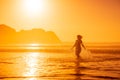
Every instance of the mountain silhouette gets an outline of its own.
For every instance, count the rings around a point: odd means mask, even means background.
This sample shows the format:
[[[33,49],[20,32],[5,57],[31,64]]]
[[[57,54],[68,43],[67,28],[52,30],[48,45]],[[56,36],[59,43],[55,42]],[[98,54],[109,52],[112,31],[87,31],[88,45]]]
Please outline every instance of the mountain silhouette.
[[[0,26],[0,38],[1,36],[0,40],[0,44],[30,44],[34,43],[45,44],[50,44],[61,43],[60,39],[58,38],[56,34],[52,31],[46,31],[42,29],[38,29],[26,30],[22,30],[18,32],[16,32],[16,30],[6,25],[2,24]]]

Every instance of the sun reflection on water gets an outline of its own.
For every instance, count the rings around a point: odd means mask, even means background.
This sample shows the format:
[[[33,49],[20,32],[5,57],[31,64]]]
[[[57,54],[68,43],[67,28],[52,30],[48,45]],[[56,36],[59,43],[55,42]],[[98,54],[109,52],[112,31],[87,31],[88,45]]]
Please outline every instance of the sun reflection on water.
[[[26,79],[29,80],[39,80],[36,78],[29,78],[31,79]]]
[[[45,49],[42,44],[29,44],[26,48],[26,49],[31,50],[36,50],[41,49]]]
[[[37,46],[41,46],[41,44],[37,44],[33,43],[34,44],[29,44],[29,46],[36,47]]]
[[[44,63],[44,59],[41,60],[41,61],[39,61],[39,58],[42,58],[45,56],[43,53],[37,53],[38,52],[28,53],[28,58],[26,59],[26,66],[27,66],[24,76],[30,77],[29,76],[36,76],[41,74],[39,74],[38,69],[39,67],[42,67],[43,62]],[[33,78],[32,80],[34,80]],[[40,62],[40,63],[39,62]]]

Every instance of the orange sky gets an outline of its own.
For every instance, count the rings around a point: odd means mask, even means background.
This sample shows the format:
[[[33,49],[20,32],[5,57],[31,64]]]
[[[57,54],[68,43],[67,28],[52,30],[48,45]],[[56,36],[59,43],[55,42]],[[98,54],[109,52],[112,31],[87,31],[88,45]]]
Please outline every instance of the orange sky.
[[[77,34],[79,34],[83,35],[84,41],[87,42],[120,42],[120,1],[118,0],[46,0],[46,2],[44,6],[46,10],[45,12],[40,12],[42,13],[31,15],[33,16],[27,16],[29,15],[25,14],[24,6],[23,5],[25,0],[0,0],[0,24],[5,24],[10,26],[16,29],[17,30],[26,29],[39,28],[37,27],[42,28],[46,30],[50,30],[55,32],[61,40],[66,41],[74,41]]]

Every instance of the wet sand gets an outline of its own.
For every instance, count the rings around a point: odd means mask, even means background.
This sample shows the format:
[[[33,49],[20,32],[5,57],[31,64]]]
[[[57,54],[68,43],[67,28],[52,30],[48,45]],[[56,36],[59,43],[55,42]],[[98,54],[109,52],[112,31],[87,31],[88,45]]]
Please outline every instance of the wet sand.
[[[75,57],[74,53],[58,53],[38,52],[1,52],[0,55],[0,80],[120,80],[120,58],[120,54],[104,53],[92,53],[93,58],[89,59],[83,59],[79,58],[79,59]]]

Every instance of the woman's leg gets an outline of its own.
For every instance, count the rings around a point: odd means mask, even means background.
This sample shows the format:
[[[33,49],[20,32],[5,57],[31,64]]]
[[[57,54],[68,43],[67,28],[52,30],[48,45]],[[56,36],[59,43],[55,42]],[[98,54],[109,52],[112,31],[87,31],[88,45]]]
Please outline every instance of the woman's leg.
[[[81,49],[76,49],[75,53],[77,58],[79,58],[80,57]]]
[[[79,53],[80,55],[80,51],[78,50],[77,49],[75,53],[77,58],[81,57],[80,56]]]

